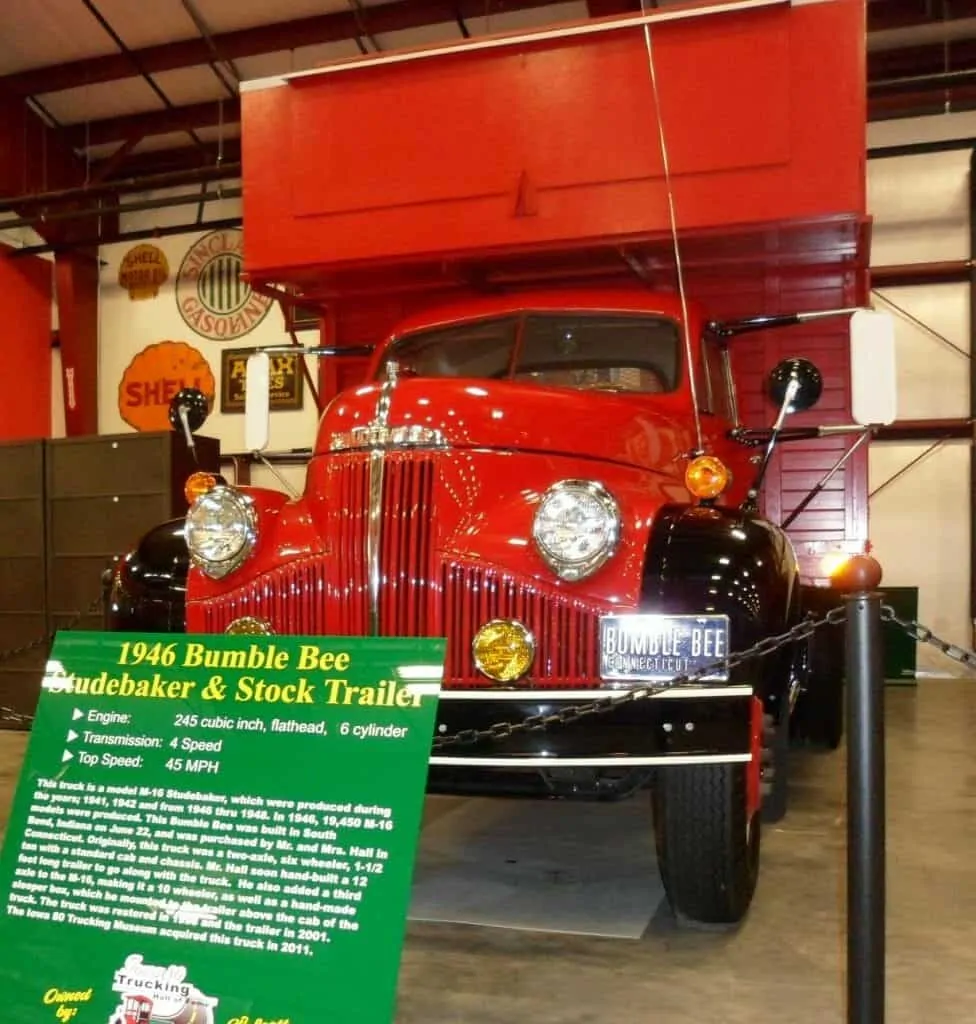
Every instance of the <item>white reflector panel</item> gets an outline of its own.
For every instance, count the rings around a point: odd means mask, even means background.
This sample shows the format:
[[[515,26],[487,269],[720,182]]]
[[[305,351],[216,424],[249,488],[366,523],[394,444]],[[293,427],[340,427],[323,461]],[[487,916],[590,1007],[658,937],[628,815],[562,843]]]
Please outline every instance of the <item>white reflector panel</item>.
[[[897,386],[896,375],[894,321],[889,313],[870,310],[859,310],[852,315],[850,323],[851,387],[852,414],[855,422],[862,425],[888,425],[897,418]]]
[[[268,447],[270,427],[270,359],[268,353],[255,353],[248,357],[246,369],[245,404],[245,449],[250,452],[261,451]]]

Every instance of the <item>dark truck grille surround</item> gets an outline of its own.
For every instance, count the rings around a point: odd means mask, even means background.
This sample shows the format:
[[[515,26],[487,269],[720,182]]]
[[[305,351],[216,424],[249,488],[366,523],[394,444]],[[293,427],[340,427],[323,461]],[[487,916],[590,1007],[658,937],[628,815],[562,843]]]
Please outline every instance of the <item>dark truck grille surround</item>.
[[[442,560],[434,550],[435,455],[428,452],[395,452],[386,454],[381,507],[379,634],[387,636],[446,636],[448,640],[446,683],[456,686],[488,686],[491,682],[474,670],[470,644],[478,627],[492,618],[508,617],[520,619],[534,634],[538,651],[529,683],[536,686],[599,685],[597,640],[599,611],[484,567]],[[291,634],[364,635],[368,632],[368,571],[366,552],[368,521],[368,452],[330,455],[326,472],[326,493],[335,498],[328,509],[324,541],[329,554],[292,561],[227,595],[203,603],[205,630],[220,633],[239,616],[252,615],[270,620],[276,632]]]

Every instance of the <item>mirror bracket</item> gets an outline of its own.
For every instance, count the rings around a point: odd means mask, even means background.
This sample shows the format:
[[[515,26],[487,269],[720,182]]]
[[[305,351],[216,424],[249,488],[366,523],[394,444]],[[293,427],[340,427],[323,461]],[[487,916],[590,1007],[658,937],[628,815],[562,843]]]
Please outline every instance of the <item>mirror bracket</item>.
[[[754,514],[758,512],[759,506],[758,499],[765,476],[785,421],[789,414],[809,409],[816,403],[822,393],[823,381],[821,374],[814,364],[803,358],[789,358],[778,363],[770,373],[767,383],[769,395],[779,408],[754,479],[741,506],[743,512]]]
[[[172,428],[178,433],[182,433],[195,462],[198,462],[194,436],[206,420],[210,411],[210,401],[204,393],[196,388],[183,388],[171,399],[168,412],[168,418]]]

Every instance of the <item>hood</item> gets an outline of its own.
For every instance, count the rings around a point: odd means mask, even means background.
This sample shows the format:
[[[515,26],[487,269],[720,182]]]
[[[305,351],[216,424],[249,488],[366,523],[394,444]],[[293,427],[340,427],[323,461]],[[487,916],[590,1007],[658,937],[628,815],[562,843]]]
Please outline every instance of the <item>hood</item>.
[[[694,443],[686,397],[679,393],[660,395],[577,390],[506,381],[451,378],[408,378],[399,380],[387,396],[389,402],[386,427],[420,429],[448,447],[496,449],[564,454],[656,470],[689,450]],[[319,429],[315,453],[364,444],[363,429],[376,422],[382,387],[378,382],[341,394],[325,411]]]

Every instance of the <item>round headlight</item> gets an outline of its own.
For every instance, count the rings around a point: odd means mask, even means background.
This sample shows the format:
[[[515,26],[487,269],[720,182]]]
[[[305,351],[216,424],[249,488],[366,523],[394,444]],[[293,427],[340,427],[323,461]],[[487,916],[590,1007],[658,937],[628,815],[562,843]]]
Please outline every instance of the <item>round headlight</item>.
[[[252,551],[257,537],[256,518],[251,500],[231,487],[217,486],[195,500],[187,512],[184,533],[191,560],[211,578],[220,579],[239,567]]]
[[[575,581],[589,576],[607,561],[615,551],[620,535],[620,516],[616,501],[602,485],[593,481],[567,480],[556,484],[544,495],[535,516],[533,527],[533,538],[540,554],[557,575],[566,580]]]

